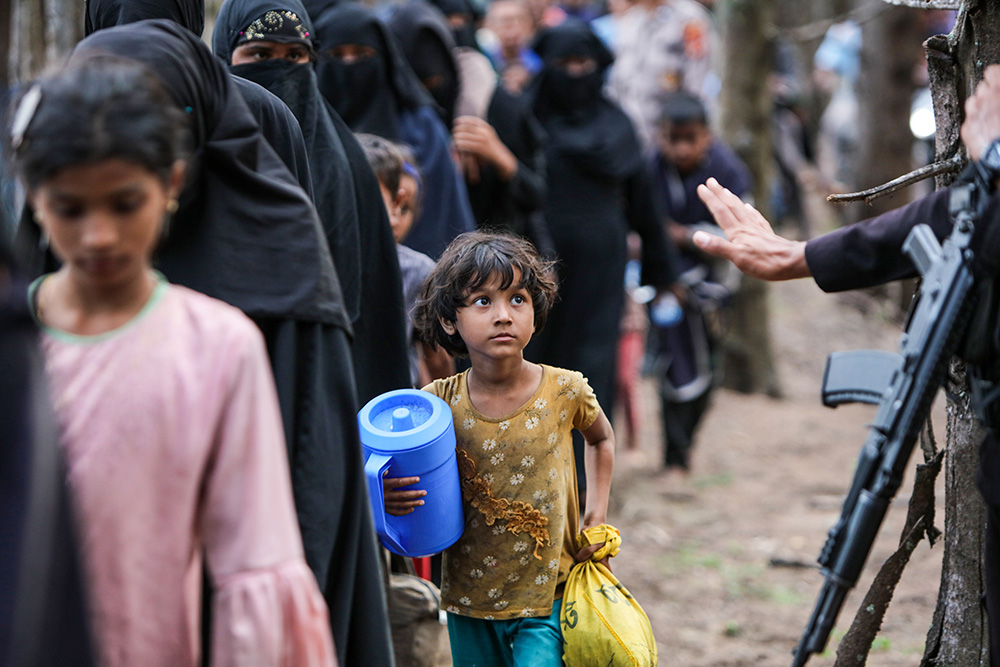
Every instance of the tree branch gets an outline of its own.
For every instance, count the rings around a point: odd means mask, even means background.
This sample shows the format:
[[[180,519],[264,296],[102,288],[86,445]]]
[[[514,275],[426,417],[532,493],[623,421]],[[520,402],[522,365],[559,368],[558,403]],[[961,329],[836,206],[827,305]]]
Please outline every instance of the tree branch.
[[[935,9],[956,10],[960,8],[962,3],[961,0],[882,0],[888,4],[925,9]]]
[[[835,667],[852,667],[866,663],[868,654],[882,624],[885,615],[903,571],[918,543],[926,534],[932,545],[940,532],[934,526],[934,486],[941,469],[944,452],[939,450],[930,461],[917,466],[913,492],[910,500],[904,529],[901,536],[898,549],[883,564],[863,600],[850,628],[838,646]]]
[[[886,183],[860,192],[841,194],[832,194],[827,197],[827,201],[834,203],[843,203],[861,201],[868,203],[878,198],[892,193],[926,179],[942,174],[960,171],[966,162],[966,156],[959,154],[947,159],[917,169]]]

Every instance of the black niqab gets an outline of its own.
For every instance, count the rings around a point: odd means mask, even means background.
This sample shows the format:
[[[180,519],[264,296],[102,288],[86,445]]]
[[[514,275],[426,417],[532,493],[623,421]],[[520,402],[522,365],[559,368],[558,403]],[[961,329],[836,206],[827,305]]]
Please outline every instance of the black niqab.
[[[85,35],[90,35],[99,30],[148,19],[169,19],[186,28],[200,38],[204,31],[205,25],[204,0],[86,0],[85,19]]]
[[[320,94],[312,67],[273,59],[265,62],[233,66],[230,71],[259,83],[282,99],[298,118],[309,148],[317,206],[327,234],[356,334],[353,347],[355,366],[366,370],[356,376],[359,399],[362,403],[383,392],[408,386],[406,355],[404,308],[395,242],[377,181],[352,132]],[[311,20],[299,0],[283,0],[279,6],[272,0],[229,0],[219,13],[213,44],[216,54],[228,62],[244,23],[253,20],[263,11],[276,7],[294,12],[311,33]]]
[[[340,281],[348,315],[353,323],[357,318],[360,304],[360,252],[358,232],[358,216],[354,198],[354,189],[347,157],[330,119],[326,104],[320,95],[312,67],[277,59],[231,66],[233,52],[241,41],[246,27],[266,13],[275,9],[290,11],[298,17],[307,32],[313,31],[304,7],[296,0],[245,0],[230,0],[224,3],[216,19],[212,43],[213,51],[226,65],[232,74],[260,85],[278,97],[293,113],[303,134],[310,166],[311,192]]]
[[[581,169],[599,176],[622,178],[642,168],[641,150],[630,120],[618,106],[606,98],[602,92],[604,73],[614,60],[612,54],[586,24],[576,19],[569,19],[562,24],[544,31],[536,39],[532,48],[543,60],[544,66],[532,84],[529,94],[535,114],[547,132],[552,146]],[[597,66],[595,70],[581,76],[572,76],[558,62],[569,57],[593,58]]]
[[[269,93],[247,80],[235,79],[238,88],[265,137],[302,187],[311,195],[311,185],[304,143],[296,121],[289,110]],[[95,31],[150,19],[165,19],[173,21],[200,37],[204,30],[204,0],[87,0],[86,17],[86,32],[88,36]]]
[[[226,301],[253,317],[285,317],[349,327],[336,277],[313,205],[265,139],[225,69],[198,38],[172,21],[152,20],[99,31],[78,44],[70,59],[106,53],[144,62],[161,79],[172,98],[191,118],[195,151],[188,167],[191,173],[168,237],[161,243],[156,264],[171,281]]]
[[[317,37],[322,49],[316,69],[320,91],[354,132],[374,134],[395,141],[401,137],[399,116],[401,112],[432,104],[431,99],[404,58],[387,27],[372,10],[356,2],[330,5],[313,19]],[[371,47],[377,54],[373,57],[349,63],[329,56],[329,49],[346,44],[357,44]]]
[[[415,0],[394,11],[388,21],[388,26],[397,39],[403,53],[414,72],[440,108],[443,122],[450,128],[455,116],[455,108],[459,93],[459,70],[453,54],[455,42],[445,17],[438,9],[420,0]]]

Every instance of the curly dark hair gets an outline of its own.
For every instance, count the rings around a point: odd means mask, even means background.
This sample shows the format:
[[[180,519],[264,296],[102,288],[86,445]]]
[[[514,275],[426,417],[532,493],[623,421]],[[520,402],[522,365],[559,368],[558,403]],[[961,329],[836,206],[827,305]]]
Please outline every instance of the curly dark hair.
[[[450,243],[422,285],[413,316],[415,328],[421,340],[430,345],[439,346],[454,356],[467,356],[468,350],[458,333],[449,335],[441,325],[441,320],[456,322],[458,309],[466,306],[467,297],[497,275],[501,281],[500,289],[507,289],[513,283],[516,271],[520,273],[520,285],[530,294],[534,310],[534,325],[536,333],[540,331],[557,296],[557,285],[552,276],[554,263],[540,257],[532,244],[522,238],[502,232],[480,231],[461,234]]]

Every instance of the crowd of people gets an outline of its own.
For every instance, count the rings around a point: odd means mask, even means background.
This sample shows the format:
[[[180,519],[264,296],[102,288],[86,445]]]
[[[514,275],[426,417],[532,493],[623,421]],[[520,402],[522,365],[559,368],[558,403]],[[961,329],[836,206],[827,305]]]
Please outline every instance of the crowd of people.
[[[579,531],[605,521],[615,445],[609,418],[620,395],[634,448],[639,419],[634,389],[644,355],[662,387],[666,468],[686,474],[694,435],[715,382],[713,332],[707,321],[732,291],[724,271],[690,241],[713,220],[693,192],[709,176],[744,196],[752,188],[746,168],[710,131],[718,80],[713,65],[716,37],[710,8],[694,0],[614,0],[606,7],[587,2],[420,0],[374,6],[334,0],[225,0],[207,37],[203,0],[87,0],[85,36],[62,66],[18,87],[4,147],[20,185],[4,191],[0,273],[1,397],[17,419],[2,435],[3,520],[14,537],[3,541],[0,575],[14,583],[0,602],[0,652],[5,664],[192,665],[196,664],[391,665],[394,661],[383,563],[367,497],[356,413],[369,400],[394,388],[425,387],[451,403],[459,436],[467,533],[435,570],[457,664],[559,664],[559,602]],[[386,511],[405,515],[421,506],[419,479],[386,479]]]

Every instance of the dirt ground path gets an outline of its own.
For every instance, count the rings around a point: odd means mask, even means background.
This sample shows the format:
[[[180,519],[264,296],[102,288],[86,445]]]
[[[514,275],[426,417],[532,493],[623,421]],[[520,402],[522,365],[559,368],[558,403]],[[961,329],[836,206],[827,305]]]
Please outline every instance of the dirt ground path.
[[[828,352],[861,348],[896,349],[900,328],[876,312],[863,316],[856,307],[861,295],[837,296],[823,294],[810,280],[773,285],[771,295],[773,336],[785,398],[779,400],[718,391],[698,438],[690,496],[674,495],[658,469],[660,450],[654,386],[647,380],[644,387],[648,415],[641,444],[645,464],[617,466],[610,521],[621,530],[625,541],[620,556],[611,561],[616,573],[647,610],[658,641],[661,665],[689,667],[786,666],[810,614],[823,579],[813,565],[830,527],[837,518],[874,408],[869,406],[822,407],[818,389]],[[929,548],[925,541],[917,548],[899,586],[867,665],[887,666],[918,665],[936,599],[942,547]],[[850,623],[875,571],[897,545],[912,482],[908,477],[891,509],[858,587],[846,601],[826,654],[812,659],[809,665],[833,665],[836,644]],[[943,444],[944,416],[941,399],[935,407],[935,431]],[[938,527],[943,517],[942,493],[939,489]]]

